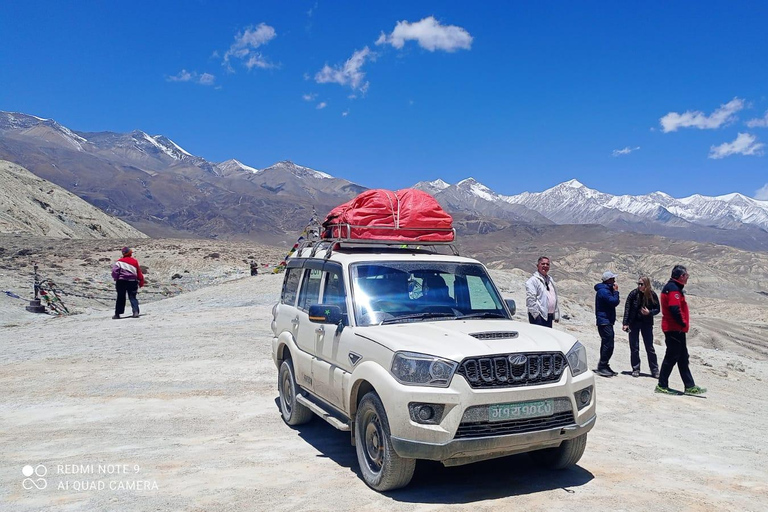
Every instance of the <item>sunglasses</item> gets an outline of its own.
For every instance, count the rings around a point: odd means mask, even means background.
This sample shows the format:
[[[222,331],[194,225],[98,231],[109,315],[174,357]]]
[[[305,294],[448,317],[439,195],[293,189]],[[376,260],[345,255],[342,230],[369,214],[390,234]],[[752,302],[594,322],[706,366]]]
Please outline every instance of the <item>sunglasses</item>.
[[[644,286],[644,283],[642,282],[638,282],[637,285],[640,286]]]

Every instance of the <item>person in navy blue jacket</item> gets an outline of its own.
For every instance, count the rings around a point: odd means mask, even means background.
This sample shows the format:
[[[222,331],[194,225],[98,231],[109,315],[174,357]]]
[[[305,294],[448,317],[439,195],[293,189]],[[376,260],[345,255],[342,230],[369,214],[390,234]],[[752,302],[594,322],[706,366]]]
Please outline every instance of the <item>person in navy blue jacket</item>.
[[[610,368],[609,361],[614,351],[614,325],[616,318],[616,308],[620,302],[620,298],[616,279],[617,275],[610,271],[607,271],[603,274],[601,283],[596,284],[594,288],[596,292],[595,303],[596,324],[601,340],[600,359],[596,373],[605,377],[611,377],[618,374]]]

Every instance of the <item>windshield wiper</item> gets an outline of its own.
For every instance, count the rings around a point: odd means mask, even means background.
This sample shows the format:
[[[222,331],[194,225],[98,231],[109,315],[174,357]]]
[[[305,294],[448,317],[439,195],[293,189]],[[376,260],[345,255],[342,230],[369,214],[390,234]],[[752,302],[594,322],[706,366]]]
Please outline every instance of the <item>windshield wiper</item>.
[[[453,313],[443,312],[423,312],[412,314],[399,316],[383,320],[381,324],[397,323],[397,322],[405,320],[421,320],[429,318],[457,318]]]
[[[474,318],[502,318],[507,319],[508,317],[501,313],[487,311],[485,312],[469,313],[458,317],[459,319]]]

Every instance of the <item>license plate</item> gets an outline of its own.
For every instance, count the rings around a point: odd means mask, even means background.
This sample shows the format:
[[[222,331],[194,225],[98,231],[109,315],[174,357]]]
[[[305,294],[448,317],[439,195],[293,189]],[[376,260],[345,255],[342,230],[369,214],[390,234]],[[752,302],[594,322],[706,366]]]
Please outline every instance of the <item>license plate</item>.
[[[554,401],[550,399],[543,400],[493,405],[489,406],[489,422],[522,419],[550,416],[554,414]]]

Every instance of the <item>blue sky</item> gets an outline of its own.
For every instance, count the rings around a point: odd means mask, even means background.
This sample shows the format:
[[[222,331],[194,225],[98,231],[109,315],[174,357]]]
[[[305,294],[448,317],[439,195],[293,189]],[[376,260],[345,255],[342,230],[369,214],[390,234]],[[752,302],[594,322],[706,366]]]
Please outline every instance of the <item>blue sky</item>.
[[[540,191],[573,177],[598,190],[615,194],[637,194],[661,190],[678,197],[694,194],[717,195],[735,192],[768,200],[768,2],[503,2],[397,1],[377,2],[315,1],[233,2],[195,1],[173,2],[29,2],[5,2],[0,20],[0,109],[51,118],[75,130],[127,132],[136,129],[166,135],[188,151],[214,162],[234,158],[259,169],[285,159],[372,187],[402,188],[421,180],[441,178],[451,183],[472,176],[501,194]]]

